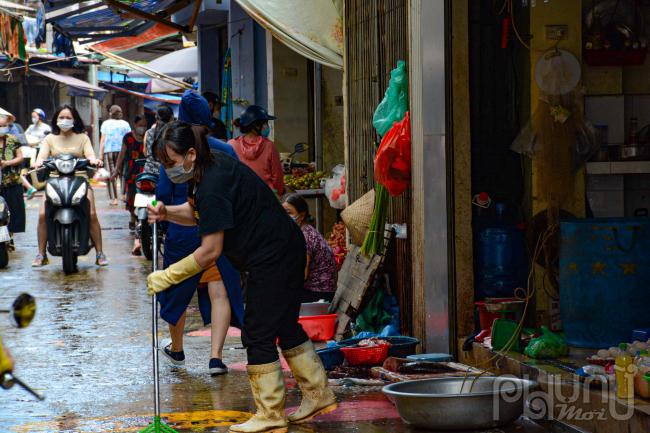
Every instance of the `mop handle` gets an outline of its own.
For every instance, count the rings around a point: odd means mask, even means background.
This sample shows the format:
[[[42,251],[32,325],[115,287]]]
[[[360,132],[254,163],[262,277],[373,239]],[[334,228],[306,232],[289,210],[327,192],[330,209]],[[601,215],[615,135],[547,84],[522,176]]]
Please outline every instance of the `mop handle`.
[[[160,415],[160,403],[159,380],[159,364],[158,341],[158,324],[157,297],[155,293],[152,297],[152,324],[153,346],[153,359],[154,381],[154,402],[155,416],[157,419]],[[152,268],[153,272],[157,271],[158,249],[158,229],[157,222],[154,222],[152,228],[152,247],[153,251],[152,264]],[[151,206],[156,207],[158,201],[154,199]]]

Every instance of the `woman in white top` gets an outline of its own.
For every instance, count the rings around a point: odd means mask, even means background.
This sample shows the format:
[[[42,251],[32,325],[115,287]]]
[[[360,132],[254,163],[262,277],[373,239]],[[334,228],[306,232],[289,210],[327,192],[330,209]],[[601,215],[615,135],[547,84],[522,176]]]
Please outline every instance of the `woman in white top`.
[[[51,127],[45,122],[46,118],[45,113],[42,109],[37,108],[32,111],[31,115],[32,123],[25,132],[26,140],[28,145],[22,148],[24,157],[28,163],[31,159],[33,162],[36,158],[40,144],[47,135],[51,133]],[[32,199],[34,194],[37,190],[27,178],[25,173],[21,173],[21,181],[26,191],[27,198],[28,200]],[[36,175],[33,174],[32,180],[35,184],[37,182]],[[26,163],[26,167],[30,166]]]
[[[90,139],[85,133],[85,128],[77,110],[71,106],[65,105],[56,112],[53,118],[53,131],[42,141],[40,152],[34,165],[37,168],[42,166],[44,160],[64,154],[69,154],[79,158],[83,157],[87,159],[91,165],[102,167],[102,161],[96,158]],[[102,249],[102,242],[101,229],[96,212],[94,193],[92,189],[88,188],[87,197],[90,203],[90,235],[96,250],[96,265],[105,267],[108,263]],[[31,266],[38,267],[48,264],[46,253],[47,235],[47,227],[45,219],[45,196],[39,209],[38,234],[38,242],[39,252]]]

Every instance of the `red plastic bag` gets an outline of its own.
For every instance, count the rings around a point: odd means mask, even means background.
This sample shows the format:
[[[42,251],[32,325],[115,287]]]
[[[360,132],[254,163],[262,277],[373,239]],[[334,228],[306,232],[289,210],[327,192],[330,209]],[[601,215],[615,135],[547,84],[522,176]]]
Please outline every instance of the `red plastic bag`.
[[[411,175],[411,149],[410,118],[408,111],[402,120],[394,123],[390,130],[386,133],[381,142],[374,161],[375,180],[385,186],[389,193],[393,196],[398,196],[407,189],[410,183]]]

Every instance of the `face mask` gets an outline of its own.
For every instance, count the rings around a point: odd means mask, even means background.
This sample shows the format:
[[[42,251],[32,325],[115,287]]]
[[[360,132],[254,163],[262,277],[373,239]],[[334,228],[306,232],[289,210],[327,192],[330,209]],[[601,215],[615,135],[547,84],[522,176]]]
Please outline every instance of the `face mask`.
[[[41,119],[38,117],[33,117],[32,120],[32,124],[36,125],[39,121]]]
[[[6,136],[9,131],[9,127],[5,126],[6,127],[0,127],[0,136]]]
[[[184,168],[184,163],[187,157],[187,153],[180,165],[176,165],[170,168],[165,168],[165,171],[171,182],[177,184],[181,184],[187,182],[193,178],[194,172],[194,164],[187,172]]]
[[[138,135],[144,135],[146,131],[146,128],[144,127],[136,127],[135,129],[135,133]]]
[[[62,120],[58,120],[57,125],[61,130],[65,132],[68,131],[73,128],[75,122],[71,119],[60,119]]]
[[[270,134],[271,130],[269,125],[267,124],[265,124],[262,128],[260,135],[265,138],[268,138]]]

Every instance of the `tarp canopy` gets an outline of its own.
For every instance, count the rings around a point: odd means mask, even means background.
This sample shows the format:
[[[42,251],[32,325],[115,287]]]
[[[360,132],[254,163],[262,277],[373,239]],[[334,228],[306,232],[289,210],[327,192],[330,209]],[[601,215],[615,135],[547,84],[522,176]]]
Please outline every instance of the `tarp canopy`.
[[[84,81],[74,77],[62,75],[48,70],[42,70],[31,68],[30,71],[51,79],[60,82],[68,87],[68,96],[79,96],[88,97],[102,101],[108,92],[107,90],[90,84]]]
[[[147,68],[152,70],[175,78],[182,79],[188,77],[196,77],[198,74],[198,51],[197,47],[190,47],[164,55],[146,64]],[[148,76],[144,72],[138,71],[129,72],[129,77],[137,78]]]
[[[82,2],[66,0],[47,0],[45,4],[46,12],[46,20],[71,38],[108,39],[112,37],[136,35],[152,27],[154,22],[125,13],[118,13],[103,1],[96,1]],[[167,11],[178,4],[185,6],[189,3],[176,0],[139,0],[125,3],[125,7],[131,7],[147,13],[163,17],[167,15]],[[77,10],[67,9],[77,4],[79,5]]]
[[[239,5],[257,22],[281,42],[300,54],[318,63],[338,69],[342,69],[343,63],[342,57],[343,43],[342,8],[341,0],[236,0]]]
[[[156,23],[154,26],[135,36],[131,36],[115,37],[106,41],[93,44],[91,47],[99,51],[108,51],[117,54],[133,49],[151,44],[179,33],[179,31],[160,23]]]
[[[161,103],[176,104],[176,105],[180,104],[181,98],[180,96],[171,95],[155,93],[153,94],[149,94],[127,89],[107,83],[103,83],[104,86],[114,90],[129,94],[141,98]]]
[[[146,64],[146,68],[181,80],[187,77],[196,78],[198,75],[198,47],[190,47],[164,55]],[[181,87],[172,83],[166,82],[146,73],[143,69],[142,71],[133,71],[128,74],[129,79],[137,79],[149,76],[153,78],[150,82],[147,91],[152,93],[161,92],[170,92],[179,90]]]

